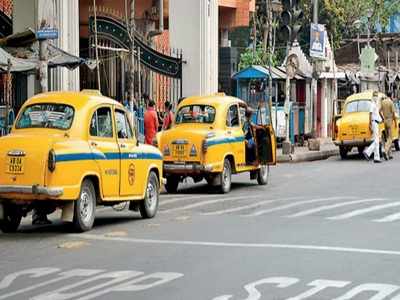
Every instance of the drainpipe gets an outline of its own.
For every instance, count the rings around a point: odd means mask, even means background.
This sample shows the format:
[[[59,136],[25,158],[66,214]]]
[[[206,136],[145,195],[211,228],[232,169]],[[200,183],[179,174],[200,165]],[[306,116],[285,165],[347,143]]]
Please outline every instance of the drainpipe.
[[[162,34],[164,30],[164,5],[163,0],[159,0],[159,26],[158,30],[152,31],[149,34],[149,38],[151,38],[158,35]]]

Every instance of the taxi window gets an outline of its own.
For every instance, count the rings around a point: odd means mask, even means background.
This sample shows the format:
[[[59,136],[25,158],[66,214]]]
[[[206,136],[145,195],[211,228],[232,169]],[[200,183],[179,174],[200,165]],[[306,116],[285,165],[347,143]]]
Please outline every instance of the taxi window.
[[[205,123],[210,124],[214,122],[216,112],[214,107],[207,105],[186,105],[188,106],[181,107],[177,113],[175,122],[176,124],[189,123]]]
[[[228,127],[235,127],[239,126],[239,114],[237,105],[232,105],[229,109],[227,114],[227,118],[226,123]]]
[[[46,128],[61,129],[65,130],[70,128],[72,124],[74,117],[74,110],[71,106],[63,104],[47,103],[41,103],[27,106],[21,114],[16,124],[16,129],[33,128]]]
[[[371,102],[370,100],[356,100],[358,101],[353,101],[347,104],[345,110],[345,112],[349,113],[356,112],[369,112],[370,108]]]
[[[116,121],[117,135],[119,139],[130,139],[133,137],[133,133],[131,128],[128,122],[126,115],[123,111],[116,111]]]
[[[111,109],[108,107],[102,107],[97,110],[93,115],[90,124],[90,134],[91,136],[102,137],[108,137],[112,138],[113,136],[112,122],[111,113]]]

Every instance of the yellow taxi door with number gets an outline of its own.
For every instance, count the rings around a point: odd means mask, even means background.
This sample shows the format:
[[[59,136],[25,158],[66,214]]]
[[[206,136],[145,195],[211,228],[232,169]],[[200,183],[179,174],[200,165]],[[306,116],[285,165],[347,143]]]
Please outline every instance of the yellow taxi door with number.
[[[101,171],[101,184],[104,197],[107,198],[114,197],[118,197],[119,193],[119,177],[120,171],[119,150],[115,135],[113,128],[113,122],[111,106],[103,106],[95,110],[92,116],[89,131],[89,144],[91,148],[94,159],[98,164]]]
[[[140,179],[143,175],[144,169],[141,165],[141,161],[138,157],[138,155],[135,151],[136,145],[136,140],[134,136],[133,131],[126,114],[123,110],[115,110],[115,118],[117,133],[118,144],[121,158],[121,162],[120,166],[121,170],[120,182],[119,184],[121,197],[133,196],[142,194],[142,184]]]

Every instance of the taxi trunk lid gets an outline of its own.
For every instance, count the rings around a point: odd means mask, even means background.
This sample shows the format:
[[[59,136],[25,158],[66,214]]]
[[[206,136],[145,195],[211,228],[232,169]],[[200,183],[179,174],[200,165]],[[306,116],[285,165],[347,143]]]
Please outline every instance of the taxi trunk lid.
[[[192,128],[195,126],[189,126],[185,124],[185,125],[178,126],[173,129],[164,132],[163,135],[160,149],[163,153],[164,159],[168,161],[195,162],[200,162],[202,158],[203,154],[203,150],[202,150],[204,139],[205,141],[207,134],[211,131],[207,128]]]
[[[44,186],[47,164],[48,154],[54,139],[48,136],[26,135],[11,134],[0,139],[0,157],[2,158],[0,161],[0,185],[28,185],[26,186],[39,185]]]
[[[340,138],[343,140],[356,140],[369,139],[371,135],[369,128],[369,112],[358,112],[356,113],[351,113],[345,116],[341,119]]]

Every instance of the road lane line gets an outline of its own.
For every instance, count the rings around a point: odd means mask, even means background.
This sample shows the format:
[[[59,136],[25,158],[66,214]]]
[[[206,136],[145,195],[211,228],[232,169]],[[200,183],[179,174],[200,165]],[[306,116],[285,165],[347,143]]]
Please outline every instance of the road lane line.
[[[293,203],[276,207],[269,209],[257,211],[253,213],[245,215],[247,217],[251,217],[258,216],[269,213],[284,210],[305,204],[315,203],[319,202],[330,201],[352,199],[356,198],[354,197],[330,197],[328,198],[322,198],[300,201]]]
[[[239,211],[248,209],[253,208],[267,204],[283,201],[295,200],[302,199],[298,197],[291,197],[293,198],[275,199],[271,199],[258,202],[248,205],[231,208],[227,209],[210,212],[206,213],[202,213],[202,215],[208,215],[206,216],[215,215],[221,215],[225,214]]]
[[[391,222],[396,221],[400,219],[400,213],[394,213],[396,214],[391,214],[383,218],[379,219],[373,220],[373,222]]]
[[[307,250],[334,252],[361,253],[359,254],[372,254],[383,255],[400,256],[400,251],[394,250],[371,249],[365,248],[340,247],[330,246],[305,245],[299,244],[286,244],[264,243],[244,243],[222,242],[189,241],[169,240],[145,239],[140,239],[125,237],[109,237],[91,234],[69,234],[69,236],[75,239],[77,238],[91,240],[95,240],[113,242],[121,242],[139,244],[161,244],[166,245],[210,247],[233,248],[256,248],[261,249],[265,248],[282,249]]]
[[[343,214],[331,217],[326,218],[332,220],[339,220],[348,219],[353,217],[363,215],[372,212],[385,209],[388,208],[400,206],[400,202],[392,202],[390,203],[381,205],[377,205],[369,207],[362,209],[354,210],[350,212]]]
[[[380,201],[387,201],[387,199],[379,198],[376,198],[372,199],[366,199],[353,201],[341,203],[330,205],[326,205],[315,208],[302,211],[299,212],[291,215],[285,216],[290,218],[307,216],[318,212],[324,211],[341,207],[351,205],[369,202]]]
[[[260,195],[255,195],[251,196],[245,195],[241,195],[243,196],[231,197],[225,197],[218,199],[214,200],[204,201],[188,205],[175,208],[160,210],[160,213],[168,213],[178,211],[186,210],[199,207],[213,204],[220,203],[228,201],[243,200],[263,197]]]
[[[194,199],[213,198],[221,198],[221,194],[211,194],[203,195],[205,194],[201,194],[197,195],[191,195],[188,197],[180,197],[172,199],[164,200],[163,201],[163,197],[160,197],[160,207],[165,205],[182,201],[192,200]]]

